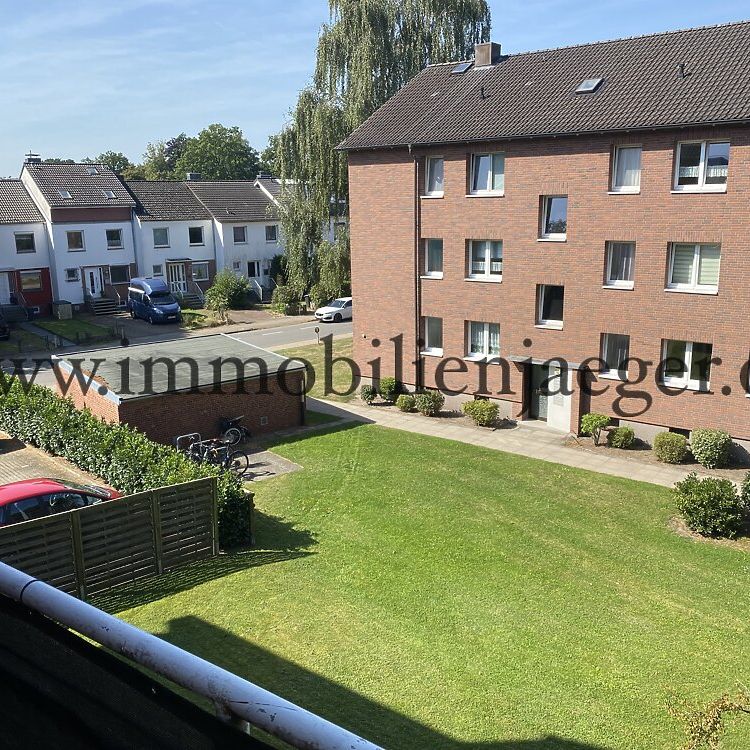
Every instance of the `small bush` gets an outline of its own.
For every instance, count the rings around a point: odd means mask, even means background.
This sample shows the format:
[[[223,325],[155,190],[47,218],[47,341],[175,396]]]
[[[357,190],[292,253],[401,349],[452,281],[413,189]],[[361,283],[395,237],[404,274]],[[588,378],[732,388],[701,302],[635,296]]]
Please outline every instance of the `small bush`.
[[[414,411],[415,407],[415,397],[410,394],[401,394],[396,398],[395,404],[398,409],[403,412],[410,412]]]
[[[653,442],[653,451],[657,459],[661,462],[671,464],[678,464],[683,462],[687,456],[689,450],[687,438],[679,433],[663,432],[656,435]]]
[[[594,444],[598,446],[602,429],[610,424],[610,417],[596,413],[590,413],[582,416],[581,423],[581,434],[593,436]]]
[[[295,291],[289,285],[279,285],[274,290],[272,296],[272,308],[277,312],[283,314],[287,314],[298,308],[300,300]]]
[[[699,479],[694,472],[674,486],[674,491],[677,497],[676,506],[690,529],[704,535],[734,538],[742,531],[746,519],[747,507],[738,494],[734,485],[730,480],[707,477]]]
[[[370,405],[374,402],[377,395],[377,390],[371,385],[363,385],[360,390],[360,397],[365,404]]]
[[[249,283],[246,278],[235,274],[228,269],[224,269],[215,275],[212,286],[206,291],[205,298],[206,308],[215,311],[241,308],[246,302],[246,298],[249,291]]]
[[[732,445],[732,440],[729,434],[721,430],[709,429],[697,429],[692,432],[690,439],[690,449],[697,462],[707,468],[723,468],[729,463],[729,458]]]
[[[496,422],[498,415],[499,407],[497,403],[487,400],[476,400],[463,403],[462,408],[463,413],[472,418],[475,424],[479,426],[490,426]]]
[[[620,426],[609,432],[608,437],[608,443],[610,447],[622,449],[627,449],[631,447],[635,440],[635,434],[632,428],[625,426]]]
[[[428,390],[415,395],[415,406],[418,412],[425,416],[434,416],[438,415],[444,404],[445,400],[444,396],[439,392],[435,390]]]
[[[379,382],[379,393],[382,399],[387,402],[394,402],[399,391],[399,385],[395,378],[391,377],[382,377]]]

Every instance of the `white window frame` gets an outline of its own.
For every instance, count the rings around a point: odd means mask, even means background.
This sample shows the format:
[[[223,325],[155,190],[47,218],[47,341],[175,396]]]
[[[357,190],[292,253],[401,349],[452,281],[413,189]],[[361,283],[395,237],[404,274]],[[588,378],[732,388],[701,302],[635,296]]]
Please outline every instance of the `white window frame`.
[[[14,232],[14,243],[16,250],[16,254],[32,254],[36,253],[36,243],[35,236],[34,232]],[[32,243],[32,250],[19,250],[17,242],[19,237],[31,237]]]
[[[243,245],[247,244],[247,228],[246,224],[241,226],[232,226],[233,238],[233,245]],[[239,241],[236,238],[236,233],[235,235],[237,229],[243,229],[243,239]]]
[[[233,272],[238,273],[242,276],[242,261],[240,260],[234,260],[232,263],[232,268]]]
[[[430,270],[429,263],[429,242],[439,241],[441,244],[441,270],[444,266],[444,240],[441,238],[427,238],[423,240],[424,244],[424,277],[427,278],[442,279],[444,275],[443,270],[437,271]]]
[[[641,145],[632,144],[624,144],[615,147],[612,170],[612,176],[610,192],[614,193],[635,194],[640,193],[640,184],[642,172],[642,160],[643,150]],[[630,149],[636,149],[640,152],[638,176],[638,186],[618,186],[616,182],[620,152]]]
[[[567,240],[567,235],[569,207],[569,197],[566,195],[546,195],[542,197],[542,221],[540,229],[540,235],[539,239],[543,241],[554,241],[563,242]],[[558,198],[562,198],[566,199],[566,233],[547,233],[546,229],[550,211],[552,200]]]
[[[662,365],[661,381],[664,386],[699,391],[706,391],[710,390],[710,385],[711,367],[709,370],[709,381],[703,381],[691,379],[690,376],[692,369],[693,348],[696,343],[705,344],[709,342],[699,342],[685,341],[686,346],[685,351],[685,364],[686,368],[684,377],[678,378],[667,376],[663,366],[666,360],[669,341],[682,341],[682,339],[664,339],[662,345],[661,357]],[[710,359],[713,359],[713,346],[711,343],[711,355]]]
[[[630,336],[627,334],[605,333],[602,335],[600,356],[603,364],[599,374],[600,377],[619,380],[626,380],[628,374],[627,367],[624,371],[620,370],[612,370],[607,367],[606,355],[608,354],[609,336],[620,336],[628,338],[628,351],[626,361],[630,356]]]
[[[470,187],[469,194],[473,196],[503,196],[505,193],[505,151],[496,151],[494,152],[479,152],[471,154],[471,162]],[[488,173],[488,182],[486,187],[474,189],[476,167],[479,157],[490,157],[490,169]],[[503,188],[497,189],[490,187],[494,182],[495,173],[494,168],[495,156],[501,156],[503,165],[502,174]]]
[[[66,283],[72,283],[80,281],[80,268],[65,268],[65,279]]]
[[[270,225],[265,225],[264,232],[265,230],[265,240],[267,244],[278,244],[278,225],[274,224]],[[271,239],[268,238],[268,230],[272,228],[275,230],[274,233],[275,236]]]
[[[731,164],[731,142],[725,139],[710,139],[704,140],[681,141],[677,145],[673,181],[673,188],[672,192],[726,192],[727,188],[729,173],[729,167]],[[730,165],[727,165],[727,179],[724,183],[718,184],[705,184],[707,166],[707,162],[706,158],[708,146],[715,143],[727,143],[730,147]],[[679,179],[680,163],[682,147],[685,145],[694,145],[701,144],[701,150],[699,166],[699,181],[697,185],[679,185]]]
[[[123,249],[123,233],[121,228],[111,228],[105,230],[105,238],[108,250],[116,250]],[[110,241],[107,235],[108,232],[118,232],[119,236],[118,244],[114,245],[110,244]]]
[[[152,235],[154,248],[170,248],[170,238],[169,227],[152,227]],[[156,239],[156,231],[161,230],[166,231],[166,244],[157,244]]]
[[[494,283],[498,283],[502,282],[503,276],[504,249],[502,240],[469,240],[468,249],[468,263],[466,280],[475,281],[481,281]],[[472,260],[474,247],[475,243],[484,243],[485,247],[484,259],[485,273],[475,273],[472,268]],[[491,269],[492,245],[494,243],[500,244],[501,260],[501,268],[500,273],[492,273]]]
[[[443,156],[427,156],[425,167],[425,190],[424,197],[439,198],[444,197],[445,173],[445,161]],[[430,190],[430,185],[433,166],[435,162],[441,162],[443,166],[443,190]]]
[[[164,277],[164,271],[163,264],[152,264],[152,277]],[[157,273],[157,268],[159,269]]]
[[[563,290],[563,317],[564,315],[564,285],[556,284],[538,284],[536,327],[550,328],[559,330],[563,330],[564,320],[546,319],[542,317],[542,313],[544,305],[544,299],[547,289],[553,287],[561,287]]]
[[[613,288],[633,290],[634,286],[634,279],[628,280],[612,279],[612,261],[614,246],[620,244],[625,244],[630,245],[632,249],[633,264],[633,277],[635,274],[635,265],[636,243],[629,241],[608,241],[606,244],[606,269],[605,286]]]
[[[667,290],[676,291],[683,291],[706,294],[714,294],[718,293],[719,285],[702,285],[698,283],[702,250],[706,247],[719,247],[719,275],[721,266],[721,245],[717,243],[678,243],[670,243],[669,254],[669,261]],[[691,282],[687,284],[675,283],[672,280],[675,256],[675,250],[678,245],[687,246],[693,245],[694,251]]]
[[[70,230],[66,232],[67,252],[85,252],[86,249],[85,236],[84,230]],[[81,248],[70,248],[70,236],[73,234],[80,234],[81,238]]]
[[[210,278],[210,270],[208,261],[200,262],[193,262],[191,268],[192,280],[198,282],[208,282]],[[205,278],[196,278],[195,272],[197,268],[205,269]]]
[[[435,316],[423,316],[422,320],[424,339],[424,346],[422,352],[422,354],[434,356],[442,356],[443,352],[443,340],[444,336],[443,319]],[[440,347],[432,346],[430,341],[428,320],[439,320],[441,327],[441,336]]]
[[[198,246],[205,246],[205,232],[203,226],[188,226],[188,234],[189,246],[195,247]],[[200,230],[201,238],[199,242],[193,242],[190,238],[190,234],[191,230]]]
[[[500,352],[494,353],[490,353],[490,327],[495,326],[498,330],[498,342],[500,337],[500,325],[496,323],[490,323],[478,321],[467,321],[466,328],[466,354],[465,359],[475,361],[484,361],[491,358],[496,358],[500,356]],[[483,330],[482,335],[483,343],[481,352],[475,352],[471,350],[472,343],[471,330],[472,326],[482,326]]]

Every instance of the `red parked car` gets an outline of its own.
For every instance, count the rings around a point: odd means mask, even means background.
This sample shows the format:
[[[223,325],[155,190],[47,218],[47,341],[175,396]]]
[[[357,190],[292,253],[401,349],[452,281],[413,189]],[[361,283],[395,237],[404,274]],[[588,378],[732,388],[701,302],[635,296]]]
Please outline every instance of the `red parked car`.
[[[96,504],[120,497],[121,494],[112,489],[100,486],[79,484],[65,480],[45,478],[39,478],[15,482],[0,486],[0,526],[4,526]]]

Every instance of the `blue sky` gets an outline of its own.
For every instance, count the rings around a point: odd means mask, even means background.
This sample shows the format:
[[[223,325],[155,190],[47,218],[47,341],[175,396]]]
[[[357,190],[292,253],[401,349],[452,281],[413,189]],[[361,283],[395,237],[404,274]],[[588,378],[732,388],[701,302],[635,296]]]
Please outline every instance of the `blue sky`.
[[[127,2],[95,0],[0,0],[0,103],[0,175],[18,175],[24,153],[31,149],[45,156],[80,158],[111,149],[124,152],[133,160],[139,160],[147,142],[186,132],[191,135],[212,122],[240,126],[253,146],[262,150],[269,134],[279,131],[296,99],[296,93],[311,78],[318,27],[327,19],[327,0],[234,0],[131,0]],[[508,2],[492,0],[493,40],[501,42],[508,53],[750,18],[748,0],[715,0],[711,4],[694,0],[534,0]]]

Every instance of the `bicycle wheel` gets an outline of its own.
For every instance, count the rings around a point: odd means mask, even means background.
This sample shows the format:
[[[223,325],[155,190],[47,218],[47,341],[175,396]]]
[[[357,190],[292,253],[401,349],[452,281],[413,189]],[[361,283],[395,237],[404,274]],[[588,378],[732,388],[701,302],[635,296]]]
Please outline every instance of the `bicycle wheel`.
[[[248,455],[240,451],[235,451],[229,455],[227,462],[227,468],[240,477],[244,476],[249,467],[249,460]]]
[[[242,438],[242,433],[240,429],[236,427],[229,427],[223,434],[223,438],[232,446],[236,446],[241,442]]]

